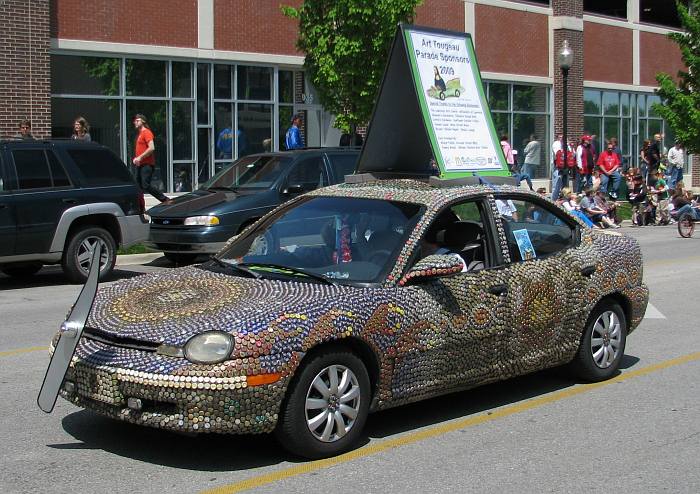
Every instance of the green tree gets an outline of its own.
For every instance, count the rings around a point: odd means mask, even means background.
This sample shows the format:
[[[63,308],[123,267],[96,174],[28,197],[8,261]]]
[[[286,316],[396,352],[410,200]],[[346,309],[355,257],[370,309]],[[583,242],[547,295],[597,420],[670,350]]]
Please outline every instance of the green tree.
[[[305,0],[299,8],[283,6],[282,10],[285,15],[299,20],[299,36],[296,46],[306,55],[304,65],[307,75],[317,91],[321,104],[330,112],[336,115],[335,127],[345,132],[354,133],[357,126],[366,124],[370,119],[397,24],[401,22],[412,22],[416,8],[423,0]]]
[[[682,59],[688,70],[678,72],[677,83],[670,74],[662,73],[657,74],[656,79],[659,85],[657,92],[663,103],[654,105],[654,109],[671,127],[678,141],[686,148],[689,153],[700,153],[700,15],[700,0],[690,0],[687,9],[682,2],[676,2],[678,13],[685,32],[679,33],[671,33],[667,36],[677,43],[681,51]]]

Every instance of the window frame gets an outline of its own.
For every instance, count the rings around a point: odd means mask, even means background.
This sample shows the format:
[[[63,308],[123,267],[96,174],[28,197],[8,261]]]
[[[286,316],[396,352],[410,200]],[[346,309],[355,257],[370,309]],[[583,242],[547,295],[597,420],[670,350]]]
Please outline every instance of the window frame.
[[[22,193],[48,191],[54,189],[53,178],[50,165],[44,148],[31,146],[32,147],[18,147],[10,150],[10,155],[15,174],[15,190]],[[35,151],[41,152],[44,158],[44,163],[46,167],[47,173],[49,179],[50,185],[44,187],[22,188],[21,186],[19,170],[16,162],[14,152]],[[66,187],[59,187],[62,189]]]

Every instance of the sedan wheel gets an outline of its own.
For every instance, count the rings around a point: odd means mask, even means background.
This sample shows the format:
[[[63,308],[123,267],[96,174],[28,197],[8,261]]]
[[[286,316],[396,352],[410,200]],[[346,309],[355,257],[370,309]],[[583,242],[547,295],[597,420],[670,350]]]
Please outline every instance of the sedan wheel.
[[[592,311],[583,333],[578,351],[575,357],[569,365],[570,369],[579,377],[584,380],[594,382],[609,379],[617,372],[622,357],[624,353],[627,331],[627,323],[624,313],[619,305],[611,301],[603,300]]]
[[[351,448],[359,438],[367,417],[370,398],[370,383],[367,371],[361,359],[349,352],[339,349],[329,349],[314,356],[300,369],[290,385],[281,412],[276,433],[280,442],[286,449],[294,454],[314,459],[337,455]]]

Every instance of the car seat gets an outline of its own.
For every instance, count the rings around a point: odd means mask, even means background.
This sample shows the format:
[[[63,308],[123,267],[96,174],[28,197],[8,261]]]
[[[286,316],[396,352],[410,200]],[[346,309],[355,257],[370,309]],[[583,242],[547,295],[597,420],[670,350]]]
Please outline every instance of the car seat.
[[[450,252],[458,254],[464,259],[466,266],[466,271],[472,271],[483,269],[485,265],[483,229],[479,223],[471,221],[458,221],[453,223],[437,234],[436,238],[437,242]]]

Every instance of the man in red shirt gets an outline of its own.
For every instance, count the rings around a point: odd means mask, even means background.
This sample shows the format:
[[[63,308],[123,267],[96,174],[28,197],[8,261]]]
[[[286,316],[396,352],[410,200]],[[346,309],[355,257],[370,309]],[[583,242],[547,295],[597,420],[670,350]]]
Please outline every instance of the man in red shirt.
[[[615,153],[613,144],[608,141],[607,149],[600,154],[597,162],[600,172],[600,189],[607,194],[609,181],[611,178],[613,182],[610,197],[617,200],[619,186],[622,178],[619,169],[621,165],[619,157],[617,153]]]
[[[154,153],[155,149],[153,132],[150,130],[145,116],[141,114],[135,114],[133,121],[134,126],[138,133],[135,143],[135,155],[132,162],[136,168],[136,181],[141,190],[149,193],[162,202],[168,201],[168,197],[163,194],[160,190],[152,185],[151,182],[155,167],[155,158]]]

